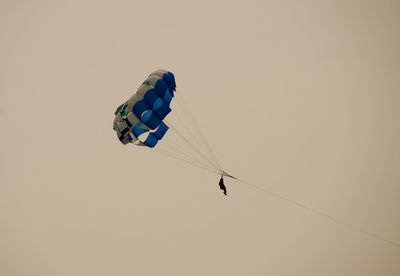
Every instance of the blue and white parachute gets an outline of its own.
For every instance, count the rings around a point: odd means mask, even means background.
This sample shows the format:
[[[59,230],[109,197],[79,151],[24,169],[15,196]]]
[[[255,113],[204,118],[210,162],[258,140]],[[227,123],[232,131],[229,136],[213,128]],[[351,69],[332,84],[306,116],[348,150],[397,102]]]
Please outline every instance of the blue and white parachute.
[[[166,70],[157,70],[150,74],[130,98],[116,109],[113,128],[122,144],[132,144],[140,146],[144,146],[172,157],[186,162],[190,164],[210,171],[215,173],[232,177],[224,171],[201,131],[185,102],[183,98],[177,90],[174,74]]]
[[[171,112],[170,104],[173,98],[176,87],[175,79],[173,73],[163,70],[158,70],[149,75],[149,76],[138,89],[136,93],[132,95],[128,101],[118,107],[115,113],[115,117],[113,127],[116,132],[119,139],[123,144],[132,143],[147,146],[152,148],[156,146],[159,140],[163,138],[169,128],[163,121],[167,115]]]

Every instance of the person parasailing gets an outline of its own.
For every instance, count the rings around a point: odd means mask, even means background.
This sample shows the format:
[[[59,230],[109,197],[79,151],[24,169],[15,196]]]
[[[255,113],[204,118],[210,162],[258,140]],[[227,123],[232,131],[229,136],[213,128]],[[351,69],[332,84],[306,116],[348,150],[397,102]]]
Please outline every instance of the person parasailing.
[[[225,185],[224,186],[223,174],[221,174],[221,178],[219,182],[219,185],[220,189],[224,191],[224,195],[227,195],[227,191]]]

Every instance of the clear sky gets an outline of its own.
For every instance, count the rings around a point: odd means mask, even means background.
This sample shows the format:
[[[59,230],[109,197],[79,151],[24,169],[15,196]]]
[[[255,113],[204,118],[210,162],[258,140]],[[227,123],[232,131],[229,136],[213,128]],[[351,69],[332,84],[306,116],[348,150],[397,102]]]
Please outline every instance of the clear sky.
[[[118,1],[2,1],[0,7],[0,273],[8,276],[101,275],[255,275],[400,276],[400,248],[326,219],[246,184],[254,184],[400,244],[400,6],[398,1]],[[245,181],[226,180],[228,198],[218,188],[218,176],[144,148],[120,144],[112,128],[115,108],[130,97],[149,73],[160,68],[175,72],[177,84],[224,169]]]

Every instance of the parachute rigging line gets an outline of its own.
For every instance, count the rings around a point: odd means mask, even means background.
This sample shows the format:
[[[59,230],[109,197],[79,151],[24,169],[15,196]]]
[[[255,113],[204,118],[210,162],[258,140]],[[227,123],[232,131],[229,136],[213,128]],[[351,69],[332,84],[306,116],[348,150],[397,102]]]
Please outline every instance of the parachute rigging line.
[[[173,158],[184,162],[188,164],[196,167],[202,169],[204,169],[212,173],[217,174],[219,175],[220,173],[214,169],[212,169],[208,167],[200,165],[199,165],[194,162],[189,161],[183,158],[178,157],[174,155],[159,149],[154,149],[155,151],[167,156],[171,158]]]
[[[222,169],[222,167],[217,158],[211,147],[202,132],[199,126],[192,113],[188,107],[184,98],[181,94],[179,90],[177,90],[176,93],[176,97],[178,101],[180,101],[184,111],[186,112],[187,116],[187,117],[192,123],[195,129],[206,148],[213,158],[219,167]]]
[[[220,168],[215,164],[203,153],[194,145],[183,135],[174,127],[170,124],[169,124],[167,120],[164,120],[164,121],[168,127],[177,133],[179,137],[189,145],[201,156],[211,165],[218,170],[220,170]]]
[[[204,149],[198,139],[195,138],[195,135],[189,128],[185,127],[183,128],[188,131],[189,136],[187,136],[183,133],[179,131],[183,130],[177,126],[172,131],[174,134],[175,130],[179,133],[180,137],[178,138],[183,139],[182,137],[186,138],[186,139],[185,143],[190,147],[189,149],[190,151],[185,153],[188,155],[193,154],[192,158],[196,160],[196,157],[200,157],[201,160],[205,160],[205,162],[209,164],[213,163],[213,167],[218,166],[215,162],[210,156]],[[171,112],[172,116],[173,114],[175,118],[177,118],[181,125],[181,126],[185,126],[185,124],[179,117],[176,113]],[[171,124],[171,121],[167,121],[169,125],[176,125],[175,122]],[[184,152],[185,149],[181,146],[180,149],[181,152]],[[203,152],[204,156],[200,155],[199,152]],[[192,144],[191,146],[187,141],[191,142]],[[203,157],[206,156],[207,160]],[[195,147],[198,150],[194,150]]]
[[[171,115],[175,115],[174,116],[183,127],[183,128],[187,130],[187,131],[190,136],[190,137],[185,137],[189,140],[192,136],[193,141],[196,142],[199,147],[199,150],[203,152],[205,154],[207,154],[207,150],[205,150],[204,145],[197,139],[195,134],[193,132],[187,125],[174,110],[171,113]],[[215,164],[217,165],[217,164],[214,159]],[[207,157],[210,157],[208,154]]]
[[[213,172],[215,172],[219,170],[217,170],[202,159],[199,160],[192,156],[187,152],[184,150],[182,150],[182,146],[178,145],[170,144],[169,142],[171,141],[168,141],[168,147],[163,147],[165,146],[161,143],[157,148],[154,148],[154,150],[179,160],[185,161],[185,162],[201,168],[204,168]]]
[[[169,119],[177,118],[176,124],[180,123],[181,128],[175,127],[176,123],[170,123],[173,121],[168,121],[168,126],[173,126],[173,130],[177,132],[179,136],[195,150],[201,157],[206,159],[209,163],[221,170],[222,168],[218,161],[214,156],[216,156],[208,150],[204,143],[205,138],[203,138],[203,142],[195,137],[201,137],[201,133],[187,126],[191,124],[186,124],[174,110],[170,113],[175,117]],[[180,131],[186,130],[189,135],[186,135]],[[192,117],[188,114],[185,114],[184,118],[188,118]],[[195,118],[190,118],[193,120]]]

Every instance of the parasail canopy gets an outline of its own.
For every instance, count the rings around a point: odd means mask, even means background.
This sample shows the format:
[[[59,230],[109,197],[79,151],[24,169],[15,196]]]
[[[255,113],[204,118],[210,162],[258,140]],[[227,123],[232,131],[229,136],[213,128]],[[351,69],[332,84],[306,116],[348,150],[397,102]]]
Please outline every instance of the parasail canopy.
[[[121,143],[125,145],[130,144],[147,147],[190,164],[210,171],[218,174],[233,178],[233,176],[225,172],[216,157],[201,131],[198,125],[180,93],[176,89],[175,77],[173,73],[166,70],[158,70],[153,72],[146,78],[133,95],[116,109],[113,127]]]

